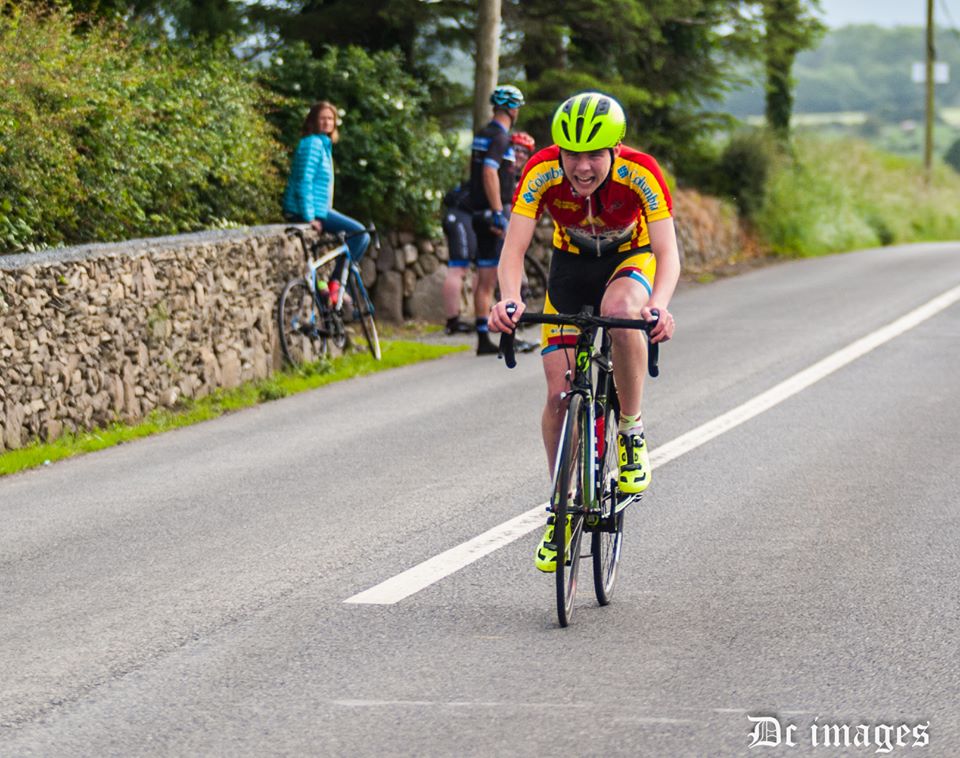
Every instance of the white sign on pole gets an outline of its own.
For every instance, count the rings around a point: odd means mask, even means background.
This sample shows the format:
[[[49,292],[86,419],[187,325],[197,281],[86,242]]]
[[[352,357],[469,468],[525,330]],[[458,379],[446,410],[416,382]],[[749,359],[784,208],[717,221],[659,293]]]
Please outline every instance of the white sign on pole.
[[[949,83],[949,65],[945,62],[935,62],[933,66],[933,77],[934,83],[939,84]],[[925,83],[926,79],[925,70],[925,64],[921,62],[914,62],[912,65],[912,81],[916,83]]]

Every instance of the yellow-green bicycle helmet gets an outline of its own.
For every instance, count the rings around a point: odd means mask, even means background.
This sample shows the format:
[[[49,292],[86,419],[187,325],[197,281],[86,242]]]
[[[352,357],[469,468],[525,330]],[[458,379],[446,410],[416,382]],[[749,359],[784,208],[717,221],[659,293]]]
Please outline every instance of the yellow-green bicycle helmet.
[[[559,107],[554,116],[551,129],[553,141],[561,148],[576,152],[582,152],[615,147],[623,139],[626,129],[626,119],[623,109],[615,99],[608,95],[596,92],[587,92],[570,97]]]

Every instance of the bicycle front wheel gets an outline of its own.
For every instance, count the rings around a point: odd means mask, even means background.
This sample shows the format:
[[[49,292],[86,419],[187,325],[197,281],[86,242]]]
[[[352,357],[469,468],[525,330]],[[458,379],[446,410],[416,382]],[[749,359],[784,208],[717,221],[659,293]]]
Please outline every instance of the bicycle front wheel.
[[[374,359],[379,361],[382,357],[380,343],[374,316],[374,309],[366,290],[355,276],[350,283],[351,296],[356,317],[359,321],[367,344]]]
[[[599,522],[592,534],[591,552],[593,559],[593,573],[595,593],[599,604],[603,606],[609,603],[617,578],[623,535],[623,512],[617,513],[616,508],[619,499],[618,478],[618,415],[613,407],[608,407],[604,415],[597,417],[597,443],[602,446],[598,451],[598,485],[601,515]]]
[[[279,343],[284,357],[291,366],[297,367],[318,359],[327,353],[327,337],[323,317],[318,308],[314,297],[305,279],[293,279],[285,285],[279,298],[277,311]]]
[[[574,394],[570,399],[559,454],[559,468],[552,501],[555,515],[554,541],[557,547],[556,594],[558,618],[562,628],[568,626],[573,615],[584,523],[583,503],[584,459],[581,448],[587,438],[583,433],[584,406],[582,396]],[[564,526],[568,517],[570,521],[569,536]]]

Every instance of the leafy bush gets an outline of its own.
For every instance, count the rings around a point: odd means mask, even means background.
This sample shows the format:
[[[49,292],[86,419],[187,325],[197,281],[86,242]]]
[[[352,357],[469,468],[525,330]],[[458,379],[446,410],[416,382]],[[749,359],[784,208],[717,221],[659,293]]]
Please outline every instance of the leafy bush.
[[[952,168],[960,174],[960,139],[956,139],[950,146],[944,156],[944,161]]]
[[[732,198],[742,216],[753,218],[763,206],[769,178],[778,155],[777,144],[770,134],[763,130],[756,129],[735,133],[721,153],[717,162],[713,185],[710,189],[719,195]]]
[[[141,39],[119,26],[86,25],[81,33],[67,13],[56,9],[32,14],[0,1],[0,80],[5,83],[0,102],[0,252],[39,246],[175,233],[231,223],[252,223],[279,216],[280,177],[270,160],[279,150],[270,126],[259,113],[267,108],[266,93],[226,47],[189,49],[162,41]]]
[[[794,161],[783,160],[775,163],[762,209],[756,216],[757,228],[779,254],[806,256],[905,242],[953,239],[960,237],[960,177],[942,165],[935,166],[932,186],[925,186],[923,168],[918,160],[882,153],[863,141],[804,138],[796,140]]]
[[[288,99],[272,116],[291,154],[300,137],[300,127],[312,101],[331,100],[341,110],[340,142],[333,148],[337,175],[335,201],[337,209],[361,220],[369,219],[383,227],[423,232],[436,232],[439,201],[445,191],[460,178],[466,167],[466,157],[456,151],[456,136],[443,133],[435,121],[427,116],[428,94],[426,87],[403,71],[403,61],[397,52],[380,52],[371,54],[358,47],[329,48],[321,59],[312,58],[306,45],[297,42],[284,49],[265,73],[266,83]]]

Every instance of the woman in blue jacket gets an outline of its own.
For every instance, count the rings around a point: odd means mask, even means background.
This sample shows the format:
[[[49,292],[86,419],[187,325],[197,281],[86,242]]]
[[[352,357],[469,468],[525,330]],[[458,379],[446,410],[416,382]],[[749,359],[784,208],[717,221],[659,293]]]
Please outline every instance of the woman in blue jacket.
[[[362,231],[365,227],[354,219],[334,210],[332,206],[334,190],[334,172],[332,147],[339,139],[337,124],[338,115],[336,107],[331,102],[321,101],[314,104],[307,115],[301,131],[302,136],[294,154],[291,169],[282,204],[285,218],[289,221],[308,223],[319,233],[323,231],[352,233]],[[347,242],[352,260],[358,262],[370,244],[370,236],[365,233],[348,238]]]

